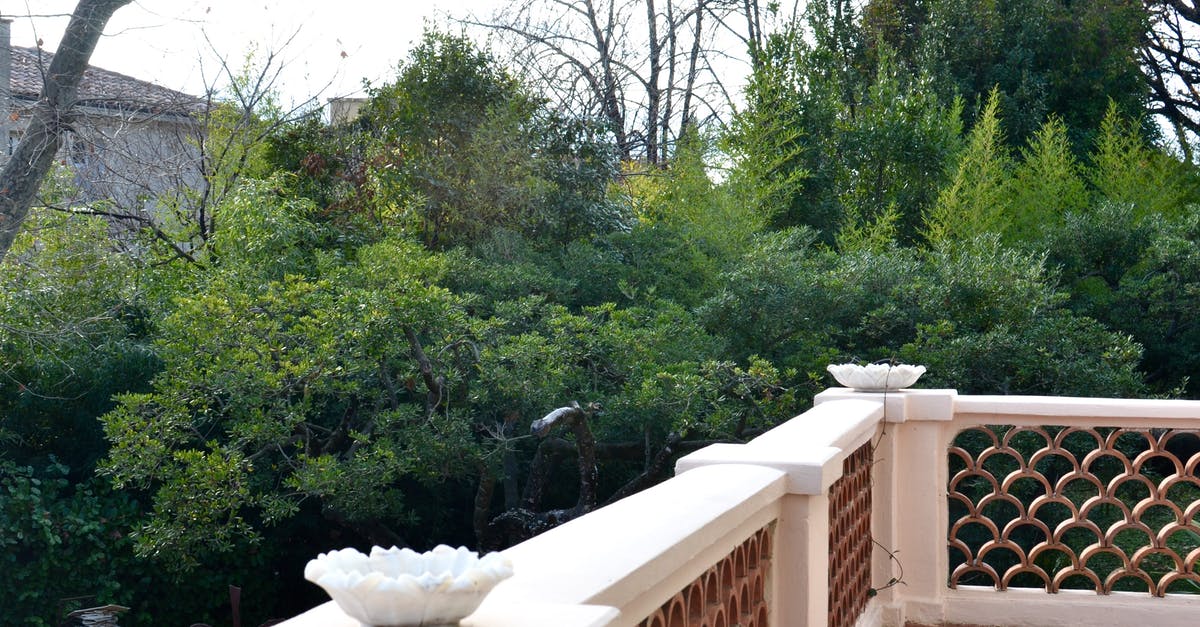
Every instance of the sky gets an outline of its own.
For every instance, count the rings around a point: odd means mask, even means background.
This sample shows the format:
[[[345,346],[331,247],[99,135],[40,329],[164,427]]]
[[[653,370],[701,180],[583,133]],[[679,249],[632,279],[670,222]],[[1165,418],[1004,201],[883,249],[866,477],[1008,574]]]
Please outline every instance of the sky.
[[[395,75],[393,70],[420,37],[425,24],[447,24],[447,16],[488,16],[506,0],[137,0],[117,11],[91,59],[93,65],[197,95],[220,78],[221,56],[234,67],[241,67],[249,51],[256,50],[259,57],[273,52],[284,67],[276,84],[284,104],[296,105],[311,97],[322,103],[330,97],[360,94],[364,77],[377,85]],[[32,47],[41,38],[44,48],[54,51],[77,0],[0,0],[0,15],[12,21],[12,44]]]

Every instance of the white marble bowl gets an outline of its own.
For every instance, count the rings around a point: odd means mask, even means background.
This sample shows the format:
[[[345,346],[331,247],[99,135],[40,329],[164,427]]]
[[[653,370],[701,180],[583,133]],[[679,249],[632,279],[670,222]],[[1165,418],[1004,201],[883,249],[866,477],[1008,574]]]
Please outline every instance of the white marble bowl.
[[[474,612],[495,585],[513,574],[512,563],[500,553],[490,553],[481,558],[464,547],[456,549],[440,544],[430,552],[420,553],[407,549],[373,547],[369,556],[351,548],[327,552],[309,561],[305,569],[305,578],[323,588],[345,613],[367,627],[427,627],[457,625],[459,620]]]
[[[841,385],[860,391],[876,392],[900,390],[912,386],[926,370],[925,366],[901,364],[896,365],[880,364],[859,365],[847,363],[827,365],[827,369]]]

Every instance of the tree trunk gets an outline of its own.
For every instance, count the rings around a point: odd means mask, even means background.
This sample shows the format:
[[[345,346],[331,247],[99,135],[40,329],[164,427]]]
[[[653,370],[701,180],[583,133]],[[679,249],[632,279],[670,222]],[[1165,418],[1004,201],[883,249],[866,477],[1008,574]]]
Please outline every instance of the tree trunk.
[[[692,121],[692,98],[697,79],[699,62],[702,52],[701,45],[703,18],[706,7],[703,0],[699,0],[695,12],[695,22],[692,48],[689,57],[689,62],[685,88],[683,93],[682,116],[680,127],[680,137]]]
[[[64,36],[45,76],[43,91],[35,107],[29,126],[10,159],[0,173],[0,262],[5,257],[30,209],[62,143],[63,133],[70,129],[72,111],[76,101],[80,81],[106,24],[116,10],[132,0],[80,0],[65,31]]]
[[[646,137],[645,157],[648,164],[652,165],[659,162],[659,148],[658,137],[661,94],[659,82],[662,66],[662,43],[659,39],[657,26],[658,18],[654,0],[646,0],[649,55],[649,75],[646,81],[647,102]]]
[[[668,0],[666,4],[666,21],[668,28],[666,35],[668,44],[667,57],[668,65],[663,107],[659,129],[660,137],[660,163],[666,164],[671,156],[669,149],[670,127],[673,116],[673,102],[676,80],[678,37],[679,24],[675,22],[674,0]]]

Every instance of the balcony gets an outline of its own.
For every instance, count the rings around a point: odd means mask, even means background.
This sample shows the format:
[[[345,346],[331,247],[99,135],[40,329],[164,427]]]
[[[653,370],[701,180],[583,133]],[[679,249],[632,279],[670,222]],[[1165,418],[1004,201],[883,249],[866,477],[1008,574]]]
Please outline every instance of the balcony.
[[[1186,401],[956,395],[954,390],[913,390],[883,394],[831,389],[818,395],[814,408],[746,444],[718,444],[679,459],[675,478],[570,522],[507,550],[516,574],[498,586],[463,627],[687,627],[1002,625],[1196,625],[1200,610],[1200,498],[1200,401]],[[330,601],[281,624],[289,627],[359,627]]]

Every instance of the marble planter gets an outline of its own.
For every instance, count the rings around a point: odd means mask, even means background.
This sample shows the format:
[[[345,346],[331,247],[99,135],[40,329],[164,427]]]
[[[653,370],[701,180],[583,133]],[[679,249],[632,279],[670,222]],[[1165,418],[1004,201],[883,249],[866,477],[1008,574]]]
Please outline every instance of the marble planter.
[[[925,366],[902,364],[895,365],[885,364],[860,365],[859,364],[828,364],[827,369],[842,386],[865,392],[879,392],[899,390],[912,386],[926,370]]]
[[[475,611],[494,586],[513,574],[511,562],[498,552],[481,557],[463,547],[456,549],[440,544],[430,552],[420,553],[407,549],[373,547],[368,556],[350,547],[325,553],[310,561],[305,568],[305,578],[323,588],[347,615],[370,627],[428,627],[457,625],[460,620]]]

